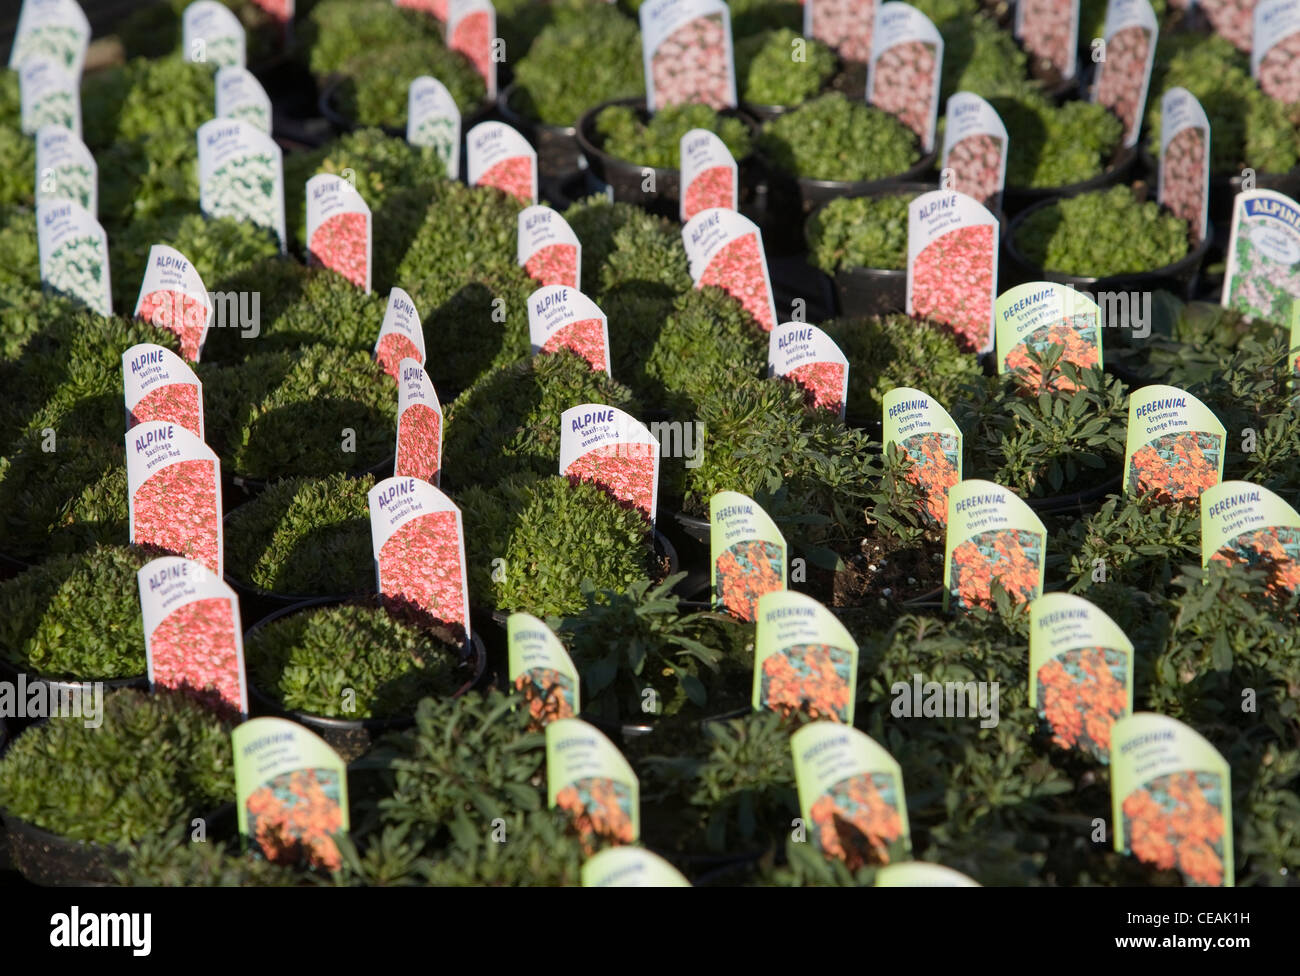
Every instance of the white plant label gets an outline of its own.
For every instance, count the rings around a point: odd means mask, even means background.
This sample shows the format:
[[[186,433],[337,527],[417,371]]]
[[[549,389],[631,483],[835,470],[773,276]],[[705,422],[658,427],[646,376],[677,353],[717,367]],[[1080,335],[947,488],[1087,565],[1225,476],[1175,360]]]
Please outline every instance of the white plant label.
[[[925,152],[934,150],[940,95],[940,83],[944,44],[942,36],[927,16],[908,4],[892,0],[879,6],[873,31],[866,94],[866,102],[896,117],[917,135]]]
[[[243,25],[229,8],[215,0],[199,0],[185,8],[182,18],[182,34],[183,56],[188,62],[208,64],[218,68],[229,65],[244,67],[246,63],[246,37]]]
[[[198,361],[213,317],[213,303],[198,272],[184,255],[167,245],[155,244],[151,248],[133,316],[176,334],[181,342],[183,357],[192,362]]]
[[[82,141],[67,128],[57,125],[48,125],[40,128],[36,138],[36,196],[38,201],[65,199],[78,203],[92,216],[97,217],[97,187],[98,169],[94,158]]]
[[[562,284],[574,289],[580,288],[581,276],[581,245],[576,235],[565,219],[557,210],[541,205],[535,205],[520,211],[517,220],[517,261],[535,281],[543,285]]]
[[[197,133],[200,194],[200,209],[208,217],[226,217],[250,222],[276,233],[282,254],[286,248],[282,151],[266,133],[239,119],[213,119],[200,126]]]
[[[729,7],[721,0],[646,0],[639,9],[647,109],[652,113],[659,109],[685,103],[702,103],[716,110],[736,107],[737,95]]]
[[[408,90],[407,141],[412,145],[432,148],[445,163],[449,179],[457,180],[460,173],[460,151],[462,122],[460,110],[445,85],[437,79],[426,75],[413,80]]]
[[[739,179],[737,163],[719,136],[707,129],[691,129],[680,139],[680,188],[679,217],[684,224],[701,211],[712,208],[739,209],[738,192]]]
[[[1204,239],[1208,228],[1208,201],[1210,166],[1210,122],[1199,101],[1186,88],[1174,87],[1165,92],[1161,100],[1161,147],[1158,178],[1158,202],[1189,223],[1192,240],[1197,243]]]
[[[777,325],[772,287],[760,230],[752,221],[733,210],[714,208],[697,213],[683,226],[682,235],[692,279],[697,289],[713,284],[737,298],[765,332],[769,332]]]
[[[140,343],[126,350],[122,356],[123,380],[127,430],[146,422],[157,421],[179,424],[204,441],[203,399],[201,382],[184,360],[168,349],[152,343]]]
[[[1008,156],[1008,133],[998,113],[984,98],[969,92],[957,92],[947,102],[941,171],[952,175],[953,184],[946,187],[967,194],[991,210],[1000,209]]]
[[[107,236],[101,226],[90,213],[78,204],[68,200],[54,200],[37,203],[38,252],[42,285],[47,290],[80,302],[99,314],[107,316],[112,314],[110,272]]]
[[[533,354],[551,353],[567,348],[587,360],[592,369],[610,372],[607,318],[596,303],[576,289],[563,285],[551,285],[538,288],[528,298],[530,340]]]
[[[79,78],[62,67],[61,63],[48,58],[27,58],[19,70],[22,132],[33,137],[45,126],[61,127],[71,132],[80,140],[82,134]]]
[[[471,187],[491,186],[510,194],[526,206],[537,203],[537,153],[523,136],[510,126],[499,122],[483,122],[470,129],[467,140],[467,182]]]
[[[272,108],[270,100],[259,80],[248,69],[235,65],[226,65],[218,70],[215,82],[216,115],[221,118],[240,119],[269,135],[272,130]]]
[[[769,376],[785,378],[801,388],[810,407],[829,411],[843,421],[846,409],[849,372],[849,362],[835,342],[822,330],[808,323],[790,322],[776,327],[769,336],[768,359]]]
[[[23,0],[8,64],[9,69],[19,70],[30,59],[48,59],[57,63],[61,69],[77,79],[81,77],[91,34],[91,27],[81,6],[74,0]]]

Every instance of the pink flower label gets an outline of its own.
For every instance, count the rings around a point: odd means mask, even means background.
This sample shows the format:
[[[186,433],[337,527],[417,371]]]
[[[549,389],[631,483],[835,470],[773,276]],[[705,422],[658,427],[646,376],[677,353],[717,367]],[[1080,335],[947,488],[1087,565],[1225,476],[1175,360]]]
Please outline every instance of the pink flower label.
[[[525,203],[533,203],[533,168],[534,162],[530,157],[518,156],[501,160],[490,167],[478,181],[477,185],[494,187],[503,191]]]
[[[369,222],[366,216],[360,213],[338,213],[325,219],[313,234],[309,247],[309,262],[315,262],[340,274],[357,287],[366,288],[368,283],[368,268]]]
[[[176,335],[180,341],[183,358],[191,362],[197,362],[204,336],[208,311],[206,307],[192,297],[180,291],[161,290],[149,293],[141,301],[139,317],[148,324],[164,329]]]
[[[597,484],[623,505],[638,509],[648,519],[652,519],[657,460],[646,452],[630,451],[627,444],[607,444],[584,454],[571,463],[564,473],[573,481],[590,481]]]
[[[747,234],[726,244],[711,261],[698,283],[699,286],[714,285],[721,288],[737,299],[767,333],[775,326],[770,288],[767,278],[763,253],[756,234]]]
[[[187,460],[173,463],[150,476],[135,493],[133,509],[134,521],[133,543],[148,546],[201,562],[216,574],[221,574],[220,532],[221,518],[215,464],[206,460]]]
[[[935,112],[934,87],[938,64],[936,45],[920,41],[908,41],[892,46],[879,56],[873,67],[871,103],[882,110],[895,116],[921,139],[922,143],[928,146],[933,136],[933,120]]]
[[[845,383],[845,367],[839,362],[811,362],[794,368],[787,373],[786,377],[796,383],[805,392],[805,400],[811,408],[828,410],[837,416],[841,415],[845,407],[842,394]]]
[[[970,351],[980,351],[988,347],[993,311],[994,278],[996,271],[996,242],[993,225],[984,224],[955,229],[943,235],[923,249],[916,257],[912,273],[911,313],[916,316],[930,318],[950,326],[964,348]]]
[[[456,23],[448,46],[453,50],[460,52],[467,57],[484,80],[490,95],[495,93],[495,67],[492,49],[494,38],[493,17],[486,10],[470,12]]]
[[[460,541],[455,511],[439,511],[417,516],[396,529],[383,545],[378,556],[381,591],[388,602],[398,608],[412,611],[432,624],[449,627],[458,640],[465,640],[470,625],[464,611],[465,581],[462,571]]]
[[[569,349],[586,359],[594,371],[604,371],[608,352],[605,347],[605,323],[599,319],[587,319],[572,323],[559,329],[553,333],[541,349],[541,353],[554,353],[561,349]]]
[[[553,244],[541,248],[530,257],[525,264],[526,273],[541,285],[558,284],[576,288],[578,280],[578,248],[570,244]],[[527,193],[531,199],[531,169],[527,178]]]
[[[197,436],[202,437],[200,418],[202,414],[199,388],[190,384],[172,383],[157,388],[146,394],[131,410],[128,419],[128,429],[149,421],[166,421],[185,427]]]
[[[982,133],[964,137],[951,148],[946,165],[954,170],[955,182],[953,188],[974,198],[988,208],[996,207],[1002,188],[1002,164],[1003,142],[992,135]]]
[[[1123,122],[1127,145],[1131,145],[1136,135],[1145,101],[1149,56],[1151,52],[1151,36],[1145,28],[1135,25],[1118,30],[1107,40],[1105,61],[1100,65],[1096,101],[1111,110]]]
[[[420,478],[434,484],[438,483],[440,473],[441,429],[441,416],[436,410],[422,403],[412,403],[403,411],[399,419],[395,473],[397,477],[407,476]]]
[[[830,46],[845,60],[860,63],[869,61],[876,0],[806,0],[804,33]]]
[[[155,629],[150,639],[151,679],[155,685],[186,692],[227,718],[236,718],[242,711],[241,665],[236,625],[229,598],[209,598],[186,604],[171,612]]]
[[[701,103],[717,110],[730,106],[731,71],[728,56],[728,41],[721,14],[714,14],[692,19],[674,30],[654,51],[650,68],[654,91],[655,109],[685,103]]]
[[[732,207],[737,194],[733,179],[732,167],[726,166],[714,166],[705,170],[692,180],[685,194],[684,200],[683,219],[688,220],[700,211],[715,207]]]
[[[400,362],[407,357],[423,362],[422,352],[410,338],[399,332],[388,332],[379,339],[376,354],[376,360],[390,377],[398,380]]]

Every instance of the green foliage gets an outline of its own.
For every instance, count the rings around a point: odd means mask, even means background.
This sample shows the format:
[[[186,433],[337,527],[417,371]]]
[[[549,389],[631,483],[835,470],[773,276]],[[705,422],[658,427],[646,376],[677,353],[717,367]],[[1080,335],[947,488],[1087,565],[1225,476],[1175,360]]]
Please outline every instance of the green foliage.
[[[26,208],[10,207],[0,211],[0,283],[12,289],[22,289],[39,293],[40,285],[39,257],[35,217],[33,212]]]
[[[194,134],[200,125],[212,118],[215,95],[214,74],[209,66],[185,61],[179,53],[155,59],[136,58],[123,65],[98,72],[84,80],[81,94],[84,143],[95,154],[117,143],[145,138],[155,133],[180,133],[194,143]]]
[[[1097,559],[1102,559],[1107,583],[1118,583],[1146,593],[1164,593],[1183,563],[1200,556],[1200,518],[1195,506],[1159,505],[1140,500],[1111,496],[1097,512],[1075,521],[1054,536],[1049,548],[1069,555],[1070,591],[1092,599],[1092,593],[1102,582],[1093,580]]]
[[[635,108],[617,105],[605,107],[596,118],[595,125],[603,149],[613,157],[641,166],[676,169],[680,166],[680,140],[687,132],[694,129],[706,129],[718,135],[734,158],[739,160],[750,154],[751,139],[748,127],[740,118],[720,114],[707,106],[697,103],[686,103],[659,109],[646,123]]]
[[[1075,184],[1101,175],[1108,166],[1122,139],[1122,123],[1105,107],[1090,102],[1072,101],[1058,107],[1041,94],[1024,93],[1017,95],[996,95],[988,99],[1005,124],[1012,151],[1008,154],[1006,180],[1008,186],[1027,188],[1050,188]]]
[[[941,98],[945,100],[958,91],[971,92],[986,98],[996,95],[1028,91],[1028,58],[1009,31],[1001,30],[994,21],[979,13],[955,17],[944,23],[936,22],[944,41],[941,80]]]
[[[652,286],[650,290],[660,297],[689,289],[692,284],[679,228],[665,219],[654,216],[631,204],[611,201],[602,194],[574,203],[563,215],[582,243],[582,281],[584,293],[600,301],[621,285],[636,284]]]
[[[35,186],[35,141],[21,132],[18,114],[12,114],[9,110],[12,104],[9,99],[17,96],[17,72],[7,71],[0,78],[0,208],[15,205],[30,205],[34,202]]]
[[[199,208],[198,156],[196,135],[190,130],[161,129],[135,139],[120,141],[96,153],[99,170],[99,193],[98,208],[101,221],[110,231],[110,245],[116,244],[117,228],[127,228],[136,220],[178,218],[196,213]]]
[[[202,842],[191,840],[189,828],[182,828],[161,837],[144,837],[134,846],[128,864],[113,871],[115,884],[126,886],[165,887],[280,887],[310,883],[310,876],[270,862],[252,853],[240,853],[237,843],[207,840]]]
[[[908,206],[920,194],[913,192],[899,192],[872,196],[835,198],[809,218],[807,229],[810,263],[831,275],[842,269],[859,267],[894,270],[905,270],[907,256]]]
[[[821,91],[836,72],[836,57],[830,48],[816,40],[803,37],[792,29],[778,29],[755,34],[736,41],[734,51],[737,86],[740,99],[751,104],[785,106],[800,104]],[[794,61],[795,42],[803,42],[804,60]]]
[[[790,175],[820,180],[871,181],[899,175],[917,163],[922,155],[915,135],[902,123],[886,112],[853,100],[838,92],[831,92],[808,101],[793,111],[764,124],[759,142],[762,152],[777,169]]]
[[[432,75],[446,86],[464,117],[468,118],[481,106],[486,96],[484,80],[464,54],[447,49],[439,40],[422,38],[387,47],[371,49],[344,64],[341,70],[346,77],[336,91],[337,107],[342,115],[364,126],[387,126],[404,128],[406,124],[409,88],[412,81],[423,75]]]
[[[441,27],[434,19],[421,12],[400,8],[383,0],[320,0],[306,17],[300,18],[296,26],[299,52],[305,55],[311,71],[320,77],[344,70],[348,62],[369,52],[389,50],[413,39],[441,40]]]

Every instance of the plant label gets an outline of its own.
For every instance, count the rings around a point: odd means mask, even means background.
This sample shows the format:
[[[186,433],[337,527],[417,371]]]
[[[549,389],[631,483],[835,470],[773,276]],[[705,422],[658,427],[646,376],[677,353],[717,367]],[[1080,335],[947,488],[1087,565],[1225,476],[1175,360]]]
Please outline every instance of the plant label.
[[[1300,203],[1273,190],[1257,189],[1238,193],[1235,200],[1222,297],[1222,304],[1252,319],[1263,319],[1294,328],[1300,317],[1300,253]]]
[[[53,61],[74,78],[81,78],[92,31],[87,18],[79,3],[74,0],[23,0],[17,24],[8,65],[9,69],[20,70],[29,60],[46,59]]]
[[[1078,749],[1102,764],[1109,764],[1111,731],[1115,722],[1132,713],[1134,654],[1133,644],[1108,615],[1084,598],[1068,593],[1047,593],[1030,603],[1029,668],[1029,702],[1060,749]]]
[[[876,0],[806,0],[803,6],[803,36],[815,39],[834,49],[844,61],[866,65],[870,57]]]
[[[387,373],[400,383],[399,372],[400,364],[403,359],[412,358],[422,365],[426,362],[425,340],[420,316],[412,299],[403,289],[394,286],[390,291],[387,307],[374,350],[374,357]]]
[[[231,9],[215,0],[198,0],[185,8],[182,18],[182,34],[183,56],[186,61],[211,65],[218,68],[229,65],[244,67],[246,63],[246,37],[243,25]]]
[[[81,140],[67,128],[57,125],[45,125],[38,131],[36,139],[36,197],[38,202],[65,199],[77,203],[93,217],[97,217],[97,165],[92,155]]]
[[[270,100],[261,83],[250,71],[237,65],[225,65],[218,70],[215,83],[216,115],[220,118],[232,118],[244,121],[256,129],[269,135],[272,130],[272,109]]]
[[[908,210],[908,254],[906,284],[906,312],[914,317],[931,319],[949,327],[966,350],[985,354],[994,348],[994,308],[998,272],[999,220],[972,197],[948,189],[925,192],[910,202]]]
[[[443,413],[433,385],[419,361],[410,357],[400,360],[398,383],[399,396],[395,469],[395,476],[419,478],[440,487],[441,461],[443,442]]]
[[[292,27],[296,11],[296,0],[251,0],[254,6],[266,13],[280,29],[282,38],[286,44],[292,39]]]
[[[1183,390],[1170,386],[1152,385],[1130,393],[1124,467],[1126,492],[1131,495],[1151,494],[1156,502],[1165,504],[1196,501],[1204,491],[1222,480],[1226,429],[1203,403]]]
[[[646,0],[639,9],[647,110],[652,113],[663,108],[686,103],[702,103],[716,110],[736,107],[737,97],[729,8],[722,0]]]
[[[940,94],[940,80],[944,44],[942,36],[925,14],[908,4],[891,0],[880,5],[873,27],[866,97],[868,103],[896,117],[917,135],[925,153],[934,150]]]
[[[1260,0],[1253,11],[1253,41],[1251,49],[1251,71],[1265,95],[1290,106],[1300,102],[1300,25],[1300,0]]]
[[[1208,198],[1210,155],[1210,123],[1198,100],[1186,88],[1174,87],[1165,92],[1161,100],[1161,148],[1158,179],[1158,202],[1188,222],[1193,243],[1198,243],[1205,238],[1208,227]]]
[[[712,208],[698,213],[683,226],[682,237],[688,258],[691,277],[697,289],[712,285],[721,288],[740,302],[765,332],[770,332],[776,324],[775,303],[761,233],[757,225],[732,209]]]
[[[599,852],[585,862],[581,870],[581,882],[583,887],[692,887],[685,877],[663,858],[643,848],[635,847],[614,847]]]
[[[350,829],[346,765],[332,748],[308,729],[284,718],[262,717],[245,722],[232,730],[238,825],[244,844],[257,849],[271,862],[289,865],[302,864],[337,871],[342,865],[342,857],[332,836]]]
[[[911,855],[910,830],[901,767],[885,749],[860,730],[831,722],[812,722],[792,734],[791,741],[800,811],[808,830],[808,842],[825,858],[841,861],[851,872],[868,865],[886,865],[908,860]]]
[[[45,290],[77,301],[104,317],[112,314],[111,303],[112,297],[107,237],[102,227],[88,211],[70,200],[53,200],[37,203],[38,252],[42,285]]]
[[[1103,36],[1105,41],[1105,59],[1098,64],[1093,96],[1094,101],[1110,109],[1123,123],[1124,147],[1135,147],[1141,130],[1158,37],[1157,19],[1148,0],[1108,0]]]
[[[249,222],[269,230],[277,236],[282,254],[286,246],[282,152],[270,136],[242,120],[217,118],[204,123],[198,130],[198,161],[201,211],[208,217],[226,217]]]
[[[241,621],[237,594],[220,578],[212,574],[203,563],[172,556],[153,559],[137,572],[151,690],[162,687],[184,691],[228,720],[243,720],[249,712]]]
[[[949,490],[944,565],[944,607],[995,609],[996,603],[993,587],[995,583],[1017,604],[1029,603],[1040,595],[1044,587],[1047,533],[1043,523],[1030,507],[1010,490],[989,481],[971,479],[960,482]]]
[[[468,644],[471,632],[462,517],[460,509],[433,484],[416,477],[393,477],[378,483],[368,494],[377,588],[391,607],[412,614],[418,621],[450,633],[453,640]]]
[[[580,712],[579,695],[580,682],[577,670],[561,642],[543,621],[526,613],[516,612],[507,617],[508,673],[512,686],[523,695],[535,729],[540,729],[554,721],[575,717]]]
[[[420,11],[426,13],[440,21],[445,22],[447,18],[448,0],[394,0],[394,4],[398,7]]]
[[[493,53],[497,37],[495,8],[489,0],[448,0],[446,27],[445,34],[447,47],[465,55],[484,80],[487,90],[487,97],[494,100],[497,95],[497,63]]]
[[[517,263],[524,268],[529,276],[541,285],[565,285],[575,290],[580,288],[581,246],[576,235],[562,215],[548,206],[534,205],[521,210],[517,219]]]
[[[122,361],[127,431],[144,422],[159,421],[179,425],[190,431],[200,440],[204,439],[202,383],[182,358],[165,347],[150,343],[140,343],[123,352]]]
[[[1234,886],[1231,769],[1220,753],[1197,732],[1173,718],[1142,711],[1115,722],[1111,735],[1111,790],[1114,849],[1161,869],[1177,868],[1188,886]]]
[[[609,346],[607,317],[593,301],[574,288],[556,284],[537,289],[528,298],[530,341],[533,355],[554,353],[562,349],[568,349],[585,359],[593,370],[610,372]]]
[[[966,875],[941,865],[924,862],[908,862],[887,865],[877,870],[874,887],[981,887],[978,883]]]
[[[961,481],[963,458],[963,436],[957,424],[940,404],[922,391],[904,387],[891,389],[882,398],[883,428],[883,447],[886,452],[894,444],[907,464],[904,474],[907,480],[921,490],[920,513],[933,524],[944,527],[947,523],[949,490]]]
[[[941,169],[953,171],[955,181],[951,188],[970,196],[992,211],[999,210],[1005,182],[1008,140],[1006,129],[996,110],[981,97],[970,92],[958,92],[948,99],[946,111],[946,120]]]
[[[1075,392],[1082,387],[1064,374],[1061,367],[1068,363],[1081,372],[1102,366],[1100,307],[1087,295],[1066,286],[1049,282],[1030,282],[1008,290],[998,297],[995,307],[998,372],[1003,374],[1010,373],[1025,391],[1033,395],[1049,391]],[[1054,359],[1053,350],[1059,350],[1059,359]],[[1033,356],[1041,357],[1045,363],[1037,362]],[[1045,376],[1043,366],[1050,362]]]
[[[65,70],[61,63],[47,58],[30,57],[19,68],[22,133],[34,137],[44,126],[56,126],[66,129],[80,140],[82,134],[79,78]]]
[[[308,180],[306,186],[306,217],[309,264],[318,264],[340,274],[354,285],[369,294],[371,290],[373,231],[371,210],[352,183],[338,175],[321,173]]]
[[[711,590],[714,607],[728,612],[741,621],[751,622],[756,619],[759,599],[766,594],[785,590],[788,571],[788,549],[785,539],[772,519],[751,497],[732,491],[720,491],[710,499]]]
[[[738,209],[738,165],[726,146],[716,134],[706,129],[692,129],[682,136],[679,147],[681,161],[679,215],[684,224],[701,211],[713,208]]]
[[[408,93],[407,140],[411,145],[432,148],[445,165],[448,179],[459,179],[462,120],[460,111],[452,95],[443,83],[434,77],[426,75],[412,80]]]
[[[574,481],[592,481],[622,504],[638,509],[653,526],[656,517],[659,464],[659,443],[643,424],[618,408],[588,402],[566,410],[561,416],[560,474]]]
[[[788,719],[799,717],[853,725],[858,657],[857,644],[835,615],[819,602],[797,591],[781,590],[760,595],[757,602],[754,681],[751,702],[755,710],[773,710]]]
[[[599,845],[634,844],[639,838],[639,782],[633,770],[617,747],[598,729],[577,718],[564,718],[550,722],[545,731],[546,743],[548,807],[561,809],[572,819],[588,855]]]
[[[777,326],[769,335],[768,358],[768,376],[784,378],[794,383],[803,391],[807,405],[812,409],[829,411],[843,422],[847,402],[849,362],[834,341],[819,328],[805,323],[791,322]]]
[[[1266,588],[1271,595],[1284,599],[1292,592],[1300,590],[1300,513],[1279,496],[1267,489],[1245,481],[1227,481],[1206,489],[1201,498],[1201,546],[1203,567],[1213,560],[1262,568],[1267,574]]]
[[[1015,6],[1014,34],[1026,51],[1032,57],[1048,62],[1063,80],[1072,78],[1076,75],[1079,20],[1079,0],[1021,0]]]
[[[223,576],[223,538],[220,481],[220,463],[216,453],[193,433],[179,424],[161,421],[145,421],[125,434],[128,486],[130,543],[152,547],[201,562],[218,577]]]
[[[487,186],[502,190],[526,206],[534,205],[537,200],[537,153],[519,132],[501,122],[482,122],[469,131],[467,142],[467,176],[469,185],[474,187]]]
[[[213,316],[213,303],[198,272],[184,255],[167,245],[155,244],[151,248],[133,316],[175,334],[180,340],[183,358],[191,362],[198,362]]]

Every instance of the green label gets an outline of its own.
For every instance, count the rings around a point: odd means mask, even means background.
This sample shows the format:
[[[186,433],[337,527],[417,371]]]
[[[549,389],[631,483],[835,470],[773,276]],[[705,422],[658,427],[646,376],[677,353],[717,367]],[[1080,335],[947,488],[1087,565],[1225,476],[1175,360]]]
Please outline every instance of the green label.
[[[949,492],[948,522],[945,541],[944,596],[945,610],[953,602],[960,608],[994,608],[993,585],[995,581],[1018,603],[1031,601],[1043,592],[1047,534],[1043,523],[1027,504],[1010,490],[989,481],[970,479],[956,485]]]
[[[584,887],[691,887],[690,883],[670,864],[658,855],[639,847],[624,846],[605,849],[590,858],[583,864],[581,871],[581,882]]]
[[[711,588],[714,606],[726,610],[742,621],[753,621],[756,617],[758,601],[765,593],[784,591],[787,577],[787,548],[784,538],[773,521],[761,507],[745,494],[722,490],[710,500]]]
[[[527,613],[515,612],[507,620],[509,677],[515,689],[523,694],[536,728],[540,728],[555,720],[574,717],[579,711],[579,675],[561,642],[543,621]]]
[[[909,861],[904,863],[892,864],[882,868],[875,874],[875,887],[980,887],[979,883],[959,872],[941,865],[924,862]]]
[[[948,493],[952,487],[961,481],[963,448],[963,439],[960,429],[941,405],[922,391],[910,388],[896,388],[886,392],[882,400],[883,420],[883,444],[886,451],[892,443],[907,455],[906,479],[921,490],[921,513],[934,523],[941,526],[947,524]]]
[[[1157,502],[1167,503],[1197,500],[1204,490],[1218,483],[1222,477],[1225,428],[1203,403],[1183,390],[1170,386],[1156,385],[1142,388],[1130,394],[1124,471],[1126,491],[1132,495],[1151,494]]]
[[[632,844],[639,840],[639,782],[631,767],[616,746],[599,730],[580,719],[566,718],[551,722],[546,728],[548,805],[564,810],[572,819],[588,852],[603,843]]]
[[[1060,363],[1070,363],[1082,370],[1102,366],[1102,345],[1099,306],[1087,296],[1067,286],[1046,282],[1031,282],[1008,290],[998,297],[995,306],[997,359],[999,373],[1013,373],[1019,383],[1035,393],[1051,390],[1074,392],[1080,387],[1063,375],[1058,366],[1049,370],[1046,376],[1029,353],[1046,356],[1053,345],[1060,350]]]
[[[795,591],[767,593],[759,599],[755,644],[755,666],[752,704],[755,710],[771,709],[789,717],[801,714],[813,719],[828,719],[852,725],[854,715],[858,649],[855,641],[836,617],[818,601]]]
[[[1267,590],[1281,597],[1300,588],[1300,514],[1280,497],[1265,488],[1244,481],[1228,481],[1207,489],[1201,496],[1201,522],[1202,564],[1206,567],[1211,559],[1263,568],[1268,573]]]

